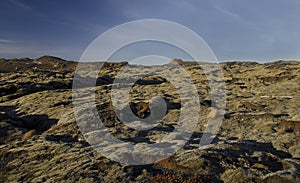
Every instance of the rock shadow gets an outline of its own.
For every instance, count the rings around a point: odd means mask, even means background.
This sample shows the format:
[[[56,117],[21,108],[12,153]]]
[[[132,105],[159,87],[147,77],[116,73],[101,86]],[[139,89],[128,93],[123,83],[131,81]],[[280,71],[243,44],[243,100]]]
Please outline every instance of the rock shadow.
[[[16,107],[14,106],[0,106],[0,112],[1,112],[0,116],[0,120],[7,120],[7,124],[8,122],[12,127],[23,128],[27,130],[36,130],[37,133],[40,134],[45,131],[49,129],[52,125],[57,124],[58,120],[59,119],[55,119],[49,118],[49,116],[45,114],[31,114],[27,115],[17,114],[16,111]]]

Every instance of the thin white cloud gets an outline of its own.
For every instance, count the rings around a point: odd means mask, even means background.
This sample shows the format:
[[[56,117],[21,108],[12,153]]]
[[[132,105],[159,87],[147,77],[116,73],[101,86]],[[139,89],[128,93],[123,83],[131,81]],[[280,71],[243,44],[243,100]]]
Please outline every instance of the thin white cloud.
[[[172,10],[175,6],[178,10],[183,10],[187,12],[191,12],[196,13],[194,12],[199,12],[199,8],[201,8],[201,7],[194,5],[197,3],[190,1],[183,1],[179,0],[179,1],[172,0],[168,0],[168,5],[172,6]]]
[[[28,5],[27,5],[24,3],[18,0],[9,0],[12,4],[21,8],[25,10],[31,10],[32,8]]]
[[[0,58],[19,58],[24,57],[37,58],[44,55],[51,55],[63,58],[69,60],[79,60],[81,52],[84,51],[79,48],[75,47],[67,47],[49,48],[41,46],[26,45],[8,44],[0,44]]]
[[[211,1],[211,5],[214,9],[230,18],[234,19],[234,21],[245,27],[245,26],[252,30],[258,31],[262,31],[260,27],[258,25],[257,27],[257,22],[252,22],[248,20],[244,19],[243,15],[242,17],[241,15],[229,10],[225,7],[223,6],[221,1]]]
[[[239,14],[238,16],[238,14],[231,11],[222,6],[218,3],[214,1],[213,2],[213,8],[214,8],[218,11],[230,17],[239,19],[241,18]]]
[[[12,44],[17,42],[13,40],[4,39],[0,39],[0,43],[5,44]]]
[[[138,3],[130,3],[130,1],[110,1],[111,7],[114,7],[120,11],[126,18],[131,19],[152,18],[156,18],[161,17],[159,18],[167,17],[169,16],[178,14],[179,11],[182,17],[182,12],[195,12],[196,8],[190,3],[185,1],[173,0],[169,0],[165,1],[159,1],[151,2],[141,1]]]

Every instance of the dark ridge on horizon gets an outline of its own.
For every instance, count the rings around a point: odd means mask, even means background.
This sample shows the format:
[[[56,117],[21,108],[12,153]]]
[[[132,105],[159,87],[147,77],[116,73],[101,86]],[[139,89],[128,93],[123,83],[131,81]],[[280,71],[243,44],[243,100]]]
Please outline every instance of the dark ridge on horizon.
[[[36,59],[28,58],[29,57],[16,58],[10,59],[0,58],[0,72],[18,72],[31,70],[34,71],[74,71],[79,61],[73,61],[53,56],[46,55],[40,57]],[[225,65],[238,64],[236,65],[243,64],[257,64],[261,65],[278,64],[290,64],[296,62],[300,62],[295,60],[286,61],[282,60],[272,61],[263,63],[252,61],[228,61],[224,62],[220,61],[219,64]],[[168,64],[177,63],[181,65],[191,65],[199,63],[195,61],[185,61],[181,59],[173,58],[175,59],[170,60]],[[107,61],[103,61],[103,63],[110,64],[119,64],[124,65],[128,64],[132,65],[141,66],[141,65],[131,63],[126,61],[114,62]],[[206,62],[200,61],[204,64],[210,64],[214,62]],[[90,63],[101,62],[99,61],[93,61],[95,62],[89,61],[91,62],[83,62],[86,63]]]
[[[67,60],[57,56],[47,55],[43,55],[43,56],[36,58],[25,57],[15,58],[8,58],[0,57],[0,60],[13,61],[28,61],[47,60],[52,61],[56,60],[72,62],[79,62],[79,60]],[[221,60],[217,61],[220,63],[247,62],[252,62],[260,64],[278,62],[300,62],[300,60],[290,59],[282,59],[265,61],[247,60],[238,60],[234,59],[236,60]],[[210,63],[212,62],[206,61],[196,61],[186,60],[179,58],[174,58],[170,60],[170,62],[175,61],[192,63],[199,62]],[[127,60],[113,61],[94,61],[90,60],[88,61],[82,61],[85,62],[104,62],[113,63],[128,62]]]

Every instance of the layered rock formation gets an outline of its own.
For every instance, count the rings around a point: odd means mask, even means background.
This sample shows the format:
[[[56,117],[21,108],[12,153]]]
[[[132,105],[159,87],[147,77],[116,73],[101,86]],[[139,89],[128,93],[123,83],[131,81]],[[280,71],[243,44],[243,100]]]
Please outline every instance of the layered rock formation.
[[[294,61],[281,61],[262,64],[251,62],[228,62],[219,64],[224,77],[226,97],[226,105],[223,122],[216,136],[210,144],[203,149],[199,144],[207,126],[207,121],[224,115],[218,113],[218,107],[212,99],[209,83],[203,69],[195,62],[183,62],[179,63],[190,75],[197,90],[200,104],[199,119],[190,139],[186,142],[177,134],[173,134],[177,142],[184,143],[183,147],[171,156],[151,164],[132,166],[113,161],[97,151],[91,146],[92,142],[87,142],[86,135],[81,132],[75,119],[72,102],[72,84],[77,63],[63,60],[55,57],[45,56],[35,60],[25,58],[8,60],[0,58],[0,176],[0,182],[71,182],[75,181],[88,182],[245,182],[300,182],[300,118],[299,114],[300,62]],[[118,73],[127,63],[105,63],[96,81],[96,107],[100,118],[107,129],[113,136],[123,141],[135,144],[151,144],[162,142],[165,136],[172,133],[180,118],[180,113],[185,107],[193,111],[193,106],[181,105],[185,98],[180,98],[177,88],[165,78],[151,74],[149,69],[156,73],[164,72],[160,67],[165,67],[176,72],[171,63],[166,66],[152,66],[147,68],[150,74],[137,81],[131,89],[129,105],[137,119],[147,119],[151,114],[150,99],[156,96],[161,96],[166,103],[167,110],[163,120],[159,121],[153,128],[145,130],[138,130],[138,121],[130,126],[124,124],[120,118],[125,119],[127,115],[122,105],[115,105],[111,98],[111,90],[122,86],[135,74],[134,69],[142,71],[143,66],[131,66],[132,72],[115,81]],[[82,101],[82,119],[88,122],[89,118],[85,116],[84,97]]]

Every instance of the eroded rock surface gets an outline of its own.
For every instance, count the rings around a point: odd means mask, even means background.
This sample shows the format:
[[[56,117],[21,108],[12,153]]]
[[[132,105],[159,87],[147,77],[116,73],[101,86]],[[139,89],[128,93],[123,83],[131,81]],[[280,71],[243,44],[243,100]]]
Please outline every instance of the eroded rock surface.
[[[128,103],[136,118],[127,118],[131,122],[128,126],[120,120],[129,117],[121,101],[114,106],[111,97],[112,88],[123,89],[132,75],[136,74],[135,69],[141,71],[143,66],[131,66],[131,72],[114,82],[118,73],[127,63],[105,63],[96,81],[95,94],[95,105],[103,125],[115,138],[136,145],[132,151],[146,151],[141,144],[167,143],[166,135],[184,146],[173,155],[151,164],[132,166],[113,161],[98,152],[91,146],[93,137],[102,133],[97,132],[88,134],[92,141],[87,142],[87,137],[79,128],[74,114],[72,100],[72,85],[76,63],[48,56],[34,60],[26,58],[9,60],[1,59],[0,64],[0,182],[167,182],[300,182],[300,118],[299,114],[300,62],[294,61],[285,62],[281,61],[263,64],[251,62],[229,62],[219,64],[224,77],[226,96],[225,114],[220,114],[211,96],[209,83],[203,69],[195,62],[180,62],[181,66],[189,73],[197,89],[200,106],[198,123],[188,141],[179,133],[172,133],[177,126],[183,109],[198,110],[184,102],[189,98],[181,98],[177,88],[170,81],[160,76],[150,75],[140,78],[131,88]],[[153,128],[140,130],[141,121],[151,115],[150,104],[154,96],[161,96],[166,104],[166,112],[163,119],[150,121],[156,124]],[[224,116],[220,129],[211,143],[204,148],[198,145],[208,126],[208,120],[214,120],[220,116]],[[83,105],[78,112],[83,121],[89,124],[89,106],[84,105],[90,98],[88,93],[82,93],[79,103]],[[154,73],[164,72],[158,67],[165,67],[176,73],[180,72],[172,64],[168,66],[150,66]],[[82,91],[88,90],[88,83],[82,83]],[[189,93],[189,88],[183,88],[183,92]],[[190,119],[187,114],[186,120]]]

